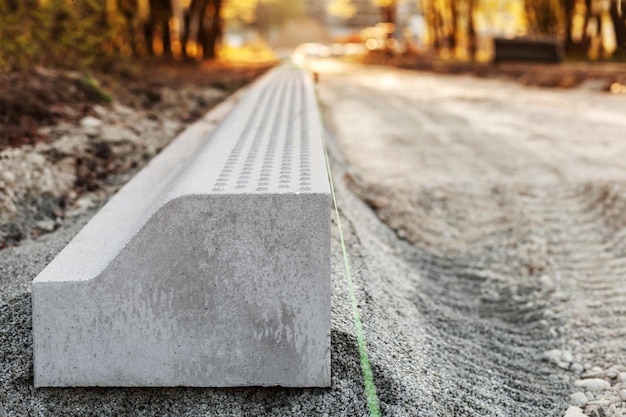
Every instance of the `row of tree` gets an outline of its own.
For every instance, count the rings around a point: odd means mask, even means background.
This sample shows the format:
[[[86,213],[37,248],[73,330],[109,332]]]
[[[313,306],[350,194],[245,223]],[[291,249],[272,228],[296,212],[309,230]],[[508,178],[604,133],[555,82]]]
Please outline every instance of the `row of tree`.
[[[301,0],[0,0],[0,68],[23,68],[35,63],[78,67],[113,62],[121,56],[173,55],[183,58],[214,58],[218,44],[224,33],[224,21],[237,26],[253,25],[261,32],[301,12]],[[396,23],[398,6],[403,2],[416,2],[424,18],[428,44],[438,51],[474,57],[478,48],[477,34],[507,15],[507,25],[522,34],[556,36],[563,40],[567,54],[607,56],[616,48],[626,48],[626,0],[369,0],[380,8],[382,22]],[[352,0],[332,0],[329,10],[357,12]]]
[[[181,58],[215,58],[217,46],[224,32],[224,21],[236,26],[255,25],[261,32],[298,12],[299,0],[0,0],[0,68],[11,69],[27,67],[33,63],[72,67],[82,67],[97,64],[101,66],[125,56],[174,55]]]
[[[486,28],[480,26],[488,26],[504,16],[508,18],[506,22],[500,22],[500,28],[505,32],[512,27],[516,34],[534,36],[552,36],[563,40],[566,54],[573,56],[607,57],[615,50],[626,50],[626,0],[510,0],[506,2],[490,0],[417,0],[426,24],[427,41],[437,51],[446,50],[456,54],[475,56],[477,49],[477,32]],[[382,20],[394,24],[399,3],[410,0],[372,0],[380,7]],[[334,0],[345,10],[351,0]]]

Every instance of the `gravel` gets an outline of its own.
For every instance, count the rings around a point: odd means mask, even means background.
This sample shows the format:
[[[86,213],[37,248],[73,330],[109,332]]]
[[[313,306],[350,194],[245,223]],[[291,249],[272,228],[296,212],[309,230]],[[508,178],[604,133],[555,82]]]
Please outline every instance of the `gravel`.
[[[458,349],[440,348],[435,354],[458,365],[456,375],[470,386],[480,386],[485,397],[502,404],[486,411],[472,403],[475,391],[464,385],[452,395],[442,394],[446,404],[462,397],[469,414],[536,415],[563,415],[566,408],[541,408],[542,401],[570,402],[570,394],[581,391],[573,382],[597,377],[604,390],[591,392],[583,412],[590,417],[612,415],[626,410],[617,376],[626,370],[623,337],[626,333],[624,264],[626,220],[626,145],[624,139],[626,98],[585,90],[539,90],[501,81],[436,75],[377,67],[362,67],[325,59],[314,64],[320,79],[318,89],[325,113],[349,166],[346,182],[400,238],[414,245],[423,255],[415,255],[416,267],[424,269],[425,254],[435,259],[433,271],[422,274],[436,283],[419,287],[419,294],[435,305],[419,316],[429,317],[444,306],[454,313],[464,312],[465,325],[449,346],[464,346]],[[533,397],[523,374],[549,366],[553,372],[543,381],[533,380],[546,391]],[[448,329],[456,329],[457,322],[450,317],[426,333],[449,341]],[[498,389],[482,382],[484,370],[492,371],[491,382],[505,375],[515,375],[519,385],[503,378]],[[528,408],[521,413],[511,408],[516,398]],[[464,373],[471,362],[477,364],[475,372]],[[473,352],[469,347],[484,346],[484,352]],[[472,362],[463,358],[466,352],[473,353]],[[475,328],[481,323],[488,331]],[[431,287],[442,292],[431,294]]]
[[[114,187],[107,187],[101,194],[87,193],[77,198],[65,213],[53,219],[18,219],[17,223],[23,228],[34,227],[43,232],[22,240],[20,246],[11,246],[0,252],[0,416],[27,415],[133,415],[193,415],[340,415],[353,416],[366,415],[367,411],[360,369],[358,349],[346,293],[338,290],[333,301],[340,313],[335,314],[332,335],[333,389],[293,389],[271,388],[211,389],[174,388],[164,389],[33,389],[30,281],[43,269],[105,202]],[[112,152],[123,162],[153,154],[168,141],[180,125],[165,121],[150,121],[131,109],[116,105],[112,109],[96,108],[98,118],[91,116],[82,119],[78,126],[58,125],[47,129],[46,133],[62,137],[51,145],[43,144],[9,151],[23,155],[34,154],[46,169],[58,169],[60,165],[44,157],[50,148],[69,156],[72,162],[67,170],[70,182],[55,188],[54,198],[72,191],[74,163],[92,142],[85,139],[92,137],[109,144]],[[33,180],[32,184],[5,174],[14,170],[21,157],[4,157],[3,173],[11,182],[3,190],[19,190],[10,196],[23,206],[26,195],[36,194],[40,184]],[[333,277],[343,281],[338,240],[334,239]],[[26,171],[36,169],[38,165],[21,163]],[[32,208],[34,213],[40,213],[40,204],[35,203]],[[337,286],[342,287],[346,282],[340,281]],[[122,153],[115,151],[122,145]]]
[[[553,366],[539,359],[539,352],[549,350],[548,325],[538,324],[528,316],[527,300],[509,305],[504,298],[484,300],[477,293],[490,279],[471,267],[471,259],[461,259],[450,265],[441,258],[418,249],[399,239],[343,184],[343,165],[334,150],[335,176],[343,227],[352,267],[374,378],[383,415],[401,416],[540,415],[563,415],[568,376],[555,371]],[[0,382],[0,415],[266,415],[277,416],[300,415],[366,416],[367,406],[337,229],[333,226],[332,249],[332,387],[328,389],[241,388],[235,389],[202,389],[180,388],[158,389],[98,388],[34,389],[32,385],[32,354],[30,282],[98,209],[94,208],[63,222],[56,231],[0,252]]]
[[[582,409],[578,407],[574,406],[568,408],[566,412],[564,417],[585,417],[585,414],[584,414]]]
[[[504,174],[483,170],[484,161],[463,161],[470,155],[482,155],[463,146],[461,153],[433,142],[424,147],[430,152],[453,155],[456,172],[468,175],[460,186],[439,179],[451,175],[440,167],[432,183],[414,174],[410,188],[392,187],[405,180],[406,160],[417,158],[413,149],[400,148],[405,160],[390,158],[374,146],[373,131],[359,138],[358,152],[346,144],[346,131],[337,131],[337,120],[326,120],[335,134],[328,137],[341,219],[373,374],[383,416],[616,416],[622,410],[622,347],[598,336],[602,294],[620,291],[616,272],[607,268],[617,257],[601,242],[622,242],[615,233],[621,223],[622,185],[608,183],[562,187],[492,182],[480,183],[482,173],[495,180]],[[102,201],[94,201],[72,217],[59,219],[53,231],[0,251],[0,416],[9,415],[186,415],[233,416],[244,415],[281,416],[300,415],[367,416],[367,405],[337,226],[333,217],[332,240],[332,386],[328,389],[241,388],[233,389],[168,388],[164,389],[93,388],[34,389],[32,385],[32,346],[29,283],[97,210]],[[398,98],[392,113],[385,113],[386,104],[368,89],[369,104],[378,107],[386,126],[398,127],[405,123],[398,109],[411,108]],[[437,129],[455,121],[428,103],[425,111],[439,122],[427,124],[427,138],[442,136],[450,148],[452,137]],[[361,179],[362,163],[384,169],[385,159],[393,180],[377,188],[370,175]],[[598,293],[594,293],[579,271],[598,266],[607,265],[601,272],[618,283],[597,279]],[[343,79],[330,86],[361,99],[359,89]],[[620,317],[613,312],[619,300],[610,299],[610,318],[616,335],[623,329]],[[485,97],[470,104],[474,110],[494,99]],[[367,85],[368,74],[353,73],[354,79]],[[444,93],[454,94],[454,78],[449,78]],[[393,80],[375,75],[382,85],[393,85]],[[353,149],[355,159],[344,160],[345,149]],[[512,158],[522,154],[516,148],[505,153]],[[397,145],[406,139],[388,132]],[[593,249],[581,257],[578,246]],[[550,167],[535,167],[559,177]],[[495,133],[501,134],[502,125],[492,124]],[[433,174],[427,165],[421,174]],[[543,99],[552,106],[554,98]],[[583,407],[581,393],[588,399]]]
[[[570,395],[570,401],[572,405],[580,407],[580,406],[584,406],[588,403],[588,399],[584,392],[578,392],[574,393]]]

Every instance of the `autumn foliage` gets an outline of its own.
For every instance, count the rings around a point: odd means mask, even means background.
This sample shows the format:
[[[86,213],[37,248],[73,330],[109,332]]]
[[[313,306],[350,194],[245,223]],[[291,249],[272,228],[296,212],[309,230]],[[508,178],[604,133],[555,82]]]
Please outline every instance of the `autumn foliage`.
[[[234,25],[248,25],[257,24],[261,30],[272,24],[276,24],[276,16],[284,18],[295,11],[294,5],[300,1],[286,0],[0,0],[0,69],[7,70],[24,69],[36,64],[68,68],[80,68],[97,66],[105,69],[125,57],[170,56],[180,59],[208,59],[216,57],[217,47],[223,35],[225,20]]]
[[[381,21],[395,23],[397,10],[404,4],[414,2],[424,19],[425,25],[422,42],[441,55],[462,58],[474,58],[480,49],[478,44],[480,40],[496,36],[505,37],[523,36],[533,38],[547,38],[558,39],[563,45],[567,55],[581,58],[606,59],[616,55],[626,57],[626,0],[369,0],[380,9]],[[333,0],[329,9],[340,16],[357,12],[350,8],[358,0]]]

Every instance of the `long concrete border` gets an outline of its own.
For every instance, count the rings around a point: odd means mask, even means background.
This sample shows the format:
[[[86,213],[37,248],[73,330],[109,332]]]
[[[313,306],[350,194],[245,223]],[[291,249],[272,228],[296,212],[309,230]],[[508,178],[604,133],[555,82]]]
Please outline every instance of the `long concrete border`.
[[[325,166],[321,127],[311,77],[296,68],[282,67],[269,72],[243,94],[219,107],[189,128],[123,188],[32,282],[35,386],[329,386],[330,380],[330,192]],[[226,117],[210,135],[215,119],[227,113]]]

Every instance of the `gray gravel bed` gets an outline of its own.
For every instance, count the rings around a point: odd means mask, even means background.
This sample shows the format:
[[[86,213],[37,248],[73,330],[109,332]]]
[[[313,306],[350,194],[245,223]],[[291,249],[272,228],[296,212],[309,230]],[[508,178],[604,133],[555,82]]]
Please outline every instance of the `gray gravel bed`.
[[[335,178],[344,230],[382,413],[391,416],[563,416],[570,375],[539,359],[540,353],[554,347],[556,342],[547,332],[548,324],[539,322],[544,306],[532,302],[537,295],[531,288],[518,288],[517,301],[509,303],[510,294],[469,259],[457,258],[444,259],[403,242],[347,189],[343,182],[343,166],[337,152],[333,150]],[[30,282],[97,210],[93,209],[83,215],[67,220],[53,233],[0,252],[0,416],[49,415],[218,416],[258,415],[277,416],[305,415],[366,416],[367,409],[357,347],[337,229],[334,223],[332,238],[332,387],[328,389],[241,388],[227,389],[169,388],[165,389],[97,388],[33,389]],[[501,298],[493,301],[480,296],[486,287],[500,292]]]

